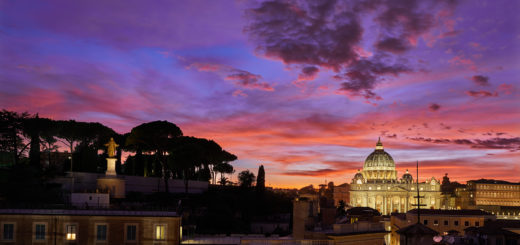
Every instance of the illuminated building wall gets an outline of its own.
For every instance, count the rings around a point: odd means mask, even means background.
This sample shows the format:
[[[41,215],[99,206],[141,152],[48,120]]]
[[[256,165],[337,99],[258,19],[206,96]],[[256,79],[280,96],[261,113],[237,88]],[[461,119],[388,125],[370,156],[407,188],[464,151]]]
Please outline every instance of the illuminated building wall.
[[[520,183],[512,183],[504,181],[496,180],[488,180],[483,179],[479,180],[473,180],[467,182],[467,187],[469,195],[469,205],[478,206],[487,206],[491,205],[496,206],[520,206]]]
[[[377,141],[376,148],[366,159],[362,171],[358,171],[352,180],[350,187],[350,205],[354,207],[368,207],[376,209],[384,215],[387,215],[393,212],[405,212],[414,208],[413,204],[416,204],[417,189],[417,183],[413,181],[413,177],[408,171],[403,175],[401,179],[397,179],[397,172],[395,169],[395,164],[393,158],[384,149],[381,141]],[[432,208],[439,209],[441,204],[441,193],[439,181],[432,177],[424,182],[419,184],[420,195],[425,197],[421,199],[421,204],[425,204],[427,208]]]
[[[181,218],[175,212],[100,210],[49,210],[25,209],[21,210],[9,209],[0,211],[0,244],[121,244],[180,244],[180,238]]]

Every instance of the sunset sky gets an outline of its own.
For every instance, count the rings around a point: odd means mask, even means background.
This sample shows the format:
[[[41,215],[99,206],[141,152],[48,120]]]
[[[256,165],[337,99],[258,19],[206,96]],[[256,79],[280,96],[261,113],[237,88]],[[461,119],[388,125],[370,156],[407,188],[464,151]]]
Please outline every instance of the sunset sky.
[[[349,182],[381,137],[385,150],[394,157],[399,177],[418,160],[421,164],[421,179],[449,175],[452,180],[463,181],[485,177],[520,182],[520,1],[448,1],[378,0],[356,1],[171,1],[38,1],[0,0],[0,108],[21,112],[26,111],[50,118],[100,122],[123,134],[141,123],[157,120],[167,120],[178,125],[186,135],[212,139],[240,158],[232,164],[240,171],[248,168],[256,174],[259,164],[266,166],[267,185],[279,187],[299,187],[333,181],[337,184]]]

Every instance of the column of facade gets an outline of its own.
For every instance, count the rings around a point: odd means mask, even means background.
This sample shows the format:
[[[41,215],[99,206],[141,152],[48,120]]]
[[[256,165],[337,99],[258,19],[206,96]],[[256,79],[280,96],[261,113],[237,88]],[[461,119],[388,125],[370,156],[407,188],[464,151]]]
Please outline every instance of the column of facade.
[[[393,197],[392,195],[391,204],[390,202],[391,212],[395,211],[394,210],[393,205],[394,201],[393,203]]]
[[[387,210],[386,206],[387,196],[385,195],[383,195],[383,201],[382,203],[383,207],[382,212],[383,214],[387,214]]]

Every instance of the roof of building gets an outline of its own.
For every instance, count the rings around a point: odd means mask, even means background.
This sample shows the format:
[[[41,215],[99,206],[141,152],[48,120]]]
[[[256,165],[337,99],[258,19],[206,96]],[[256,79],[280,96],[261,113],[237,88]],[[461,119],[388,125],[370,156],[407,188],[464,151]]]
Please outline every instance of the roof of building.
[[[370,208],[371,207],[352,207],[354,208],[347,209],[346,214],[348,216],[381,216],[381,214],[378,210]]]
[[[420,211],[421,215],[439,215],[460,216],[492,216],[492,214],[481,210],[473,209],[450,210],[433,209],[421,209]],[[408,210],[407,214],[417,214],[417,209],[413,209],[409,211]]]
[[[406,214],[404,213],[397,213],[393,212],[395,213],[391,213],[391,216],[395,217],[402,220],[406,220]]]
[[[482,235],[503,235],[507,237],[509,237],[520,238],[520,234],[504,229],[500,227],[492,226],[486,226],[482,227],[469,227],[465,229],[464,230],[466,234],[471,233],[476,233]]]
[[[400,229],[396,231],[398,234],[407,235],[435,235],[439,234],[438,232],[420,223],[416,223],[411,225]]]
[[[84,216],[133,216],[156,217],[176,217],[180,216],[175,212],[167,211],[139,211],[117,210],[101,210],[69,209],[0,209],[0,214],[26,215],[61,215]]]
[[[342,184],[335,187],[347,187],[351,186],[347,183],[344,183]]]
[[[516,185],[520,185],[520,183],[510,182],[502,180],[486,179],[480,179],[478,180],[470,180],[466,182],[470,182],[476,183],[489,184],[507,184]]]
[[[485,226],[494,226],[504,228],[520,228],[520,220],[512,220],[499,219],[495,220],[488,222],[485,223]]]

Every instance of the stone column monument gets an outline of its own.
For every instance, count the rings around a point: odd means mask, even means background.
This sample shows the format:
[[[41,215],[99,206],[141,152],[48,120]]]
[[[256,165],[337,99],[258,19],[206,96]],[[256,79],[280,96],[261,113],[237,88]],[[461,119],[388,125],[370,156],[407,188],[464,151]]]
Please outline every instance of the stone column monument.
[[[105,171],[106,176],[117,176],[115,165],[116,165],[117,158],[115,158],[116,154],[116,149],[119,145],[115,143],[114,139],[112,138],[110,138],[109,142],[104,145],[108,148],[107,149],[108,158],[106,158],[107,162],[107,166],[106,173]]]
[[[98,190],[103,191],[107,191],[110,195],[110,197],[115,198],[125,198],[125,180],[117,177],[117,175],[115,167],[117,159],[115,158],[116,154],[116,149],[119,145],[115,143],[114,139],[110,138],[109,142],[106,144],[108,157],[106,158],[107,162],[107,169],[104,177],[99,177],[97,180],[97,186]]]

